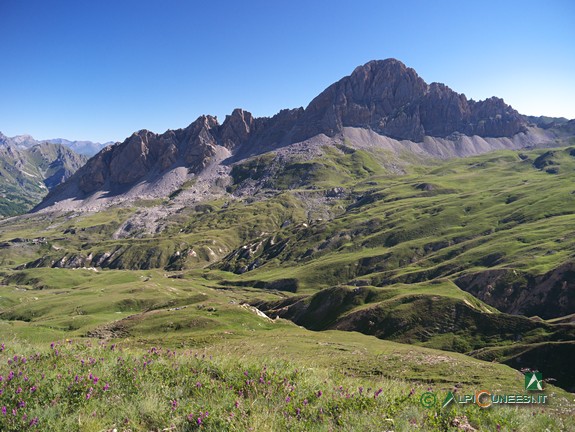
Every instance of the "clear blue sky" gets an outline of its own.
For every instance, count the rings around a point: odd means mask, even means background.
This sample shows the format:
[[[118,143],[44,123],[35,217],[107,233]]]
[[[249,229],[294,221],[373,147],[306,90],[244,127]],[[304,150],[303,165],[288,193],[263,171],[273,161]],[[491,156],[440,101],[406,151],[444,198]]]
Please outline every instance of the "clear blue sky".
[[[121,140],[142,127],[157,132],[186,126],[201,114],[215,114],[221,120],[237,106],[248,110],[257,116],[270,116],[283,108],[306,106],[321,90],[370,60],[394,57],[413,67],[426,82],[440,81],[476,100],[497,95],[524,114],[575,117],[575,2],[570,0],[512,1],[446,1],[416,0],[386,1],[298,1],[84,0],[0,0],[0,131],[10,136],[28,133],[39,139],[59,137],[100,141]]]

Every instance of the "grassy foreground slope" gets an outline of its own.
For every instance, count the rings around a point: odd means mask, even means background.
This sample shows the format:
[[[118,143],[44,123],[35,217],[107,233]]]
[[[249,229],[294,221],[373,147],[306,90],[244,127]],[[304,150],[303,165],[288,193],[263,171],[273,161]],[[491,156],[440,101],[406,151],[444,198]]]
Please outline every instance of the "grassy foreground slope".
[[[274,296],[253,288],[220,289],[202,281],[172,278],[160,271],[104,271],[57,269],[40,269],[2,287],[0,370],[1,381],[0,407],[6,407],[6,416],[0,415],[1,430],[76,430],[81,431],[122,430],[372,430],[384,427],[388,430],[458,430],[458,424],[485,430],[572,430],[575,407],[573,395],[546,383],[549,405],[482,409],[475,405],[453,405],[445,409],[440,406],[448,391],[470,394],[481,388],[500,393],[523,394],[523,374],[504,365],[477,360],[464,355],[382,340],[352,332],[329,331],[311,332],[282,319],[270,320],[245,303],[251,299]],[[421,405],[420,398],[427,391],[436,393],[436,402],[428,408]]]

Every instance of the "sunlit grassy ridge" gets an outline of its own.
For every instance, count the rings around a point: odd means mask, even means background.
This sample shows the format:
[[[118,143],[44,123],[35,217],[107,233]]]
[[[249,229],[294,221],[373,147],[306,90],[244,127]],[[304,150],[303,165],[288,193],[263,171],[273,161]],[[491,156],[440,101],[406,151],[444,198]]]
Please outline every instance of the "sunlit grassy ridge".
[[[450,161],[421,175],[394,177],[371,177],[369,181],[356,185],[356,194],[364,191],[355,202],[347,206],[346,212],[330,221],[320,221],[305,229],[289,230],[282,236],[291,242],[274,260],[267,261],[249,276],[263,278],[277,266],[301,278],[303,287],[325,286],[359,277],[371,279],[376,285],[393,281],[419,281],[476,269],[511,266],[540,274],[573,257],[575,246],[575,237],[570,234],[575,227],[575,198],[571,181],[575,174],[575,159],[568,150],[553,150],[550,157],[559,169],[558,174],[550,174],[532,165],[542,151],[522,155],[525,159],[520,158],[517,152],[501,152],[469,159]],[[266,257],[264,248],[250,258]],[[373,258],[367,266],[361,266],[366,257]],[[239,261],[235,268],[247,263]]]

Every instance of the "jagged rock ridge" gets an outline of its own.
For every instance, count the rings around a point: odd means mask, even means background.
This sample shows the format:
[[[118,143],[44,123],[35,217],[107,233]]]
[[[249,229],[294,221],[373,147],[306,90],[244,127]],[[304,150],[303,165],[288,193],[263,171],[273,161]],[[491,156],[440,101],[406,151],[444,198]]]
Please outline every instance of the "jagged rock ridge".
[[[355,69],[353,73],[327,88],[304,109],[282,110],[272,118],[254,118],[251,113],[237,108],[221,125],[214,116],[204,115],[185,128],[158,134],[145,130],[138,131],[121,143],[104,149],[94,157],[64,185],[54,190],[38,208],[45,208],[62,199],[82,199],[97,191],[105,191],[109,195],[119,195],[132,185],[149,181],[171,170],[184,167],[190,175],[198,174],[212,163],[221,163],[222,152],[217,149],[224,149],[230,153],[227,163],[321,136],[333,137],[350,128],[357,128],[412,143],[423,143],[425,137],[451,138],[463,135],[485,137],[512,137],[527,131],[529,122],[501,99],[493,98],[478,102],[473,101],[441,84],[426,84],[413,69],[394,59],[372,61]],[[488,151],[491,144],[486,144],[479,151]]]
[[[44,143],[62,145],[81,155],[91,157],[107,146],[115,143],[112,142],[100,143],[85,140],[81,141],[73,141],[61,138],[42,140],[37,140],[29,135],[20,135],[11,137],[7,137],[0,132],[0,144],[13,146],[23,150]]]

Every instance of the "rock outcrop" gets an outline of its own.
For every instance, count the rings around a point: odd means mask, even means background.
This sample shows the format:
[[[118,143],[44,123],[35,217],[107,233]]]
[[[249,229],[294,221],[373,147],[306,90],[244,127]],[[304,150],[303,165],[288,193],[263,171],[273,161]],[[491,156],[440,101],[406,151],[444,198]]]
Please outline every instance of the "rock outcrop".
[[[461,289],[470,293],[481,300],[505,313],[518,314],[529,316],[538,316],[544,319],[550,319],[575,314],[575,263],[567,262],[543,275],[537,277],[511,269],[491,269],[458,277],[455,282]]]

